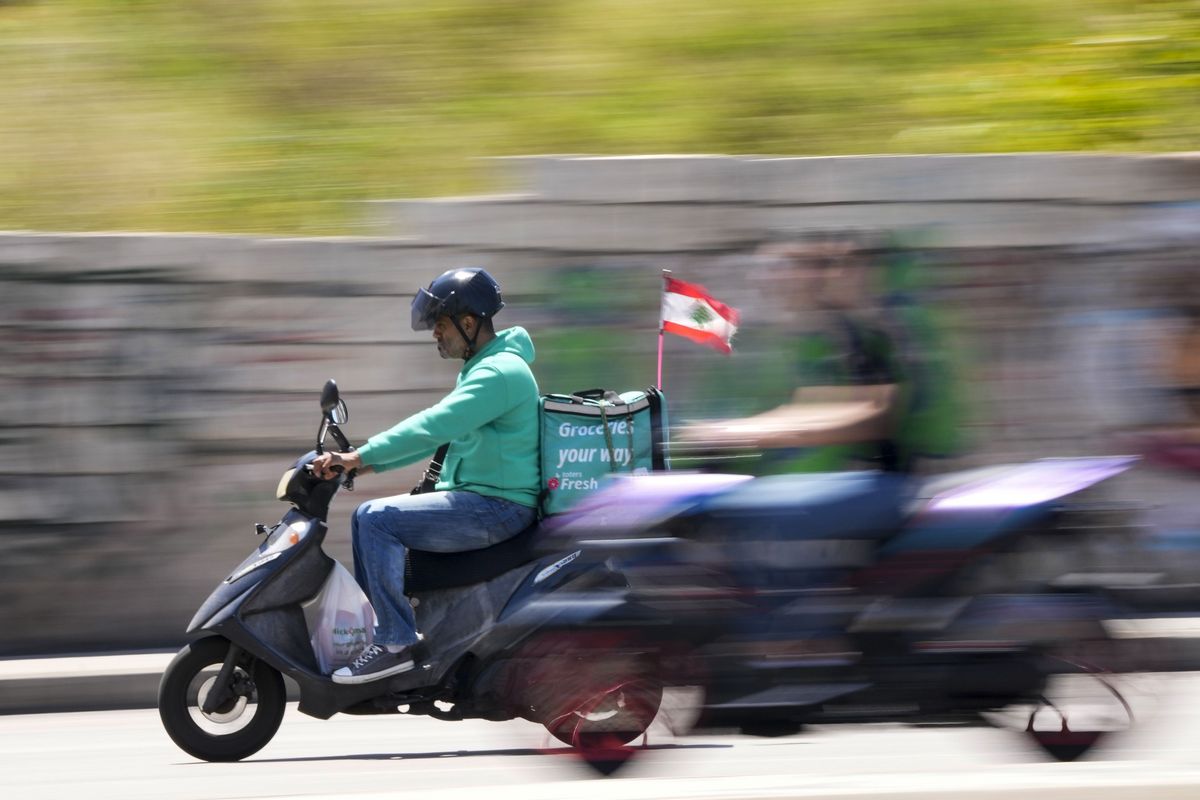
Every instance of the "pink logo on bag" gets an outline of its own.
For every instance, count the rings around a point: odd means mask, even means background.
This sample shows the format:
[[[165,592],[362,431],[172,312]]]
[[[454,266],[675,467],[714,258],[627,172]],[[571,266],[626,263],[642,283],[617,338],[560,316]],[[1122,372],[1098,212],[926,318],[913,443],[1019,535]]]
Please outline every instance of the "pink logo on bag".
[[[549,490],[553,491],[558,489],[560,485],[559,479],[557,477],[553,477],[548,480],[547,485]]]

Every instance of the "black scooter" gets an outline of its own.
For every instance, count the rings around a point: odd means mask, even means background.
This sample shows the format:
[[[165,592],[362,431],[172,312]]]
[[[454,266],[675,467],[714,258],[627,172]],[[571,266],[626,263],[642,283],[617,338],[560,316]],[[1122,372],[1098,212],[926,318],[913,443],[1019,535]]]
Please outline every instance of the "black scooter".
[[[452,554],[408,552],[406,589],[428,643],[412,671],[358,686],[336,684],[319,671],[302,607],[319,593],[335,562],[321,550],[330,502],[340,488],[353,489],[353,473],[322,480],[311,472],[311,463],[331,435],[343,452],[352,449],[340,427],[349,417],[332,379],[321,393],[322,417],[315,450],[298,459],[280,481],[276,496],[292,506],[274,527],[256,526],[264,541],[216,587],[186,629],[193,639],[171,662],[161,680],[158,697],[160,716],[168,735],[187,753],[207,761],[234,761],[250,756],[271,741],[283,718],[286,699],[284,674],[299,684],[299,711],[324,720],[335,714],[408,713],[450,720],[477,718],[502,721],[522,717],[543,725],[559,740],[576,748],[592,764],[602,769],[624,745],[642,736],[658,712],[663,690],[650,649],[631,639],[573,635],[571,631],[596,630],[595,622],[621,601],[596,602],[610,593],[619,598],[628,584],[604,554],[591,554],[583,548],[558,553],[547,549],[536,525],[509,540],[486,549]]]

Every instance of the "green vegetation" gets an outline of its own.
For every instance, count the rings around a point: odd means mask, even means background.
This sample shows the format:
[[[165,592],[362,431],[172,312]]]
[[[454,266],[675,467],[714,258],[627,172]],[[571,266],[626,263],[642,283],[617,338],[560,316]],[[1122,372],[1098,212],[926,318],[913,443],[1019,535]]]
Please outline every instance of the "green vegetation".
[[[1200,126],[1200,1],[1181,0],[415,0],[0,0],[0,229],[220,230],[309,234],[363,232],[362,200],[495,190],[495,168],[477,157],[565,152],[604,154],[673,152],[818,154],[1080,150],[1162,151],[1195,149]]]

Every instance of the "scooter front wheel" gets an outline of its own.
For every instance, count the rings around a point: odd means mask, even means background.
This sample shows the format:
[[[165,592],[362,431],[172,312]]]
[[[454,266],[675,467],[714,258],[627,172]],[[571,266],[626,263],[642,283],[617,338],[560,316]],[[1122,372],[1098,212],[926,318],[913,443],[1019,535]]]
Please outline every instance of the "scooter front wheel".
[[[178,653],[167,668],[160,683],[158,701],[160,717],[168,735],[182,750],[199,759],[216,762],[241,760],[258,751],[272,739],[282,720],[287,699],[282,674],[260,660],[250,659],[235,666],[229,678],[228,697],[209,713],[201,708],[209,693],[220,690],[215,685],[230,647],[229,641],[220,637],[209,637],[189,644]]]

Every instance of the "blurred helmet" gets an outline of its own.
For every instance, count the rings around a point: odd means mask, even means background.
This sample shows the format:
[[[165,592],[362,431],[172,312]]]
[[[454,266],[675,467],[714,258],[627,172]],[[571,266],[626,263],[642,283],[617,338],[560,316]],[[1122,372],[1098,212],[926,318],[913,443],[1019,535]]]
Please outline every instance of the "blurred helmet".
[[[469,314],[482,319],[490,319],[504,307],[499,284],[483,268],[464,268],[447,271],[432,281],[428,288],[419,289],[411,304],[411,328],[416,331],[432,329],[438,317],[445,315],[455,320],[462,315]]]

